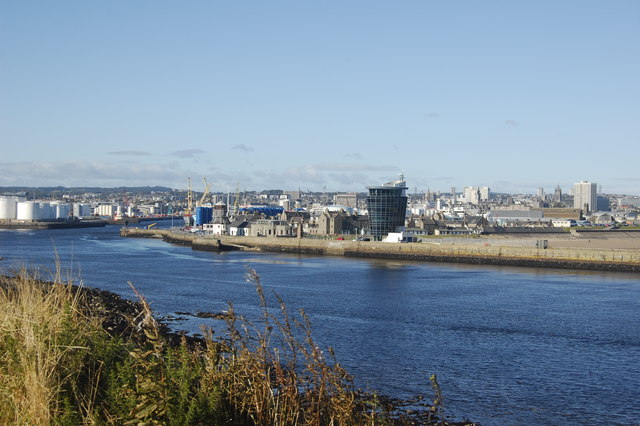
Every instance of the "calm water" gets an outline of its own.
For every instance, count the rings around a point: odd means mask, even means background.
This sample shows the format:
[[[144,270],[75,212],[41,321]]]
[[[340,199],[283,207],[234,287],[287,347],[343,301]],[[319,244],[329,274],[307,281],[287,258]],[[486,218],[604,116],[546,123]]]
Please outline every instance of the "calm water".
[[[489,267],[298,256],[245,252],[215,253],[201,252],[151,239],[120,239],[117,226],[103,228],[47,231],[0,231],[0,268],[6,271],[24,264],[52,270],[56,250],[64,268],[81,277],[87,285],[108,290],[133,298],[126,281],[132,281],[147,297],[159,316],[182,311],[222,311],[230,300],[238,312],[251,317],[258,314],[258,301],[253,288],[244,281],[245,266],[255,268],[267,289],[276,291],[292,309],[304,308],[311,317],[315,339],[323,346],[334,346],[339,361],[355,375],[359,386],[402,398],[430,391],[428,377],[437,374],[444,393],[447,413],[457,418],[466,417],[484,424],[638,424],[640,418],[640,275],[552,270]],[[177,328],[196,332],[207,320],[198,319],[171,323]]]

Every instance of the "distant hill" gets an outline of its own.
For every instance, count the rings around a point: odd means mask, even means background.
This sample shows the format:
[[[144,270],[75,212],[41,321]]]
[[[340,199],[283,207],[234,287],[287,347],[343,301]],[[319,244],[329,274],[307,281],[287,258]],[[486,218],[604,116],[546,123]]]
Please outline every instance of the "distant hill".
[[[17,195],[39,197],[47,197],[53,195],[60,195],[64,194],[75,195],[81,195],[86,193],[105,194],[121,194],[125,192],[128,194],[148,194],[160,192],[174,192],[172,188],[160,186],[126,187],[114,187],[110,188],[96,187],[65,187],[61,186],[51,187],[23,187],[17,186],[15,187],[0,187],[0,195]]]

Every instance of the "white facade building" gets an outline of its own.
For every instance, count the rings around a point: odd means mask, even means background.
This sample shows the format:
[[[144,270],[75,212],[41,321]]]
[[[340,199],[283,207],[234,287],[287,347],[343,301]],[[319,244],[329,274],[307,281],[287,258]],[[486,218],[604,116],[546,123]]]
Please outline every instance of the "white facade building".
[[[225,223],[209,223],[202,225],[204,233],[208,235],[228,235],[229,224]]]
[[[115,205],[107,204],[100,204],[95,208],[94,213],[100,216],[104,216],[113,217],[116,212],[116,207]]]
[[[483,187],[473,186],[471,187],[464,187],[464,201],[468,203],[477,204],[483,201],[488,201],[490,194],[490,188],[485,186]]]
[[[585,214],[596,211],[597,207],[597,184],[586,181],[582,181],[574,184],[574,208],[578,208],[583,210]]]

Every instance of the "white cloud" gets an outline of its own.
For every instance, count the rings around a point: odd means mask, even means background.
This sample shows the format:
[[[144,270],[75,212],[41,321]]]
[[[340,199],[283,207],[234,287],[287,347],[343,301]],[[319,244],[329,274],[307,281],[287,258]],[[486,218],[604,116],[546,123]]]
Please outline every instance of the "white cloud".
[[[152,154],[150,152],[133,150],[125,150],[123,151],[117,151],[109,152],[106,154],[112,155],[133,156],[148,156]]]
[[[353,171],[366,171],[371,172],[386,171],[393,172],[397,171],[397,168],[393,166],[381,165],[375,165],[359,163],[347,162],[331,162],[327,163],[319,163],[311,167],[324,171],[336,171],[334,170],[342,171],[346,170]]]
[[[9,186],[113,186],[163,185],[175,187],[185,180],[188,175],[186,171],[180,169],[176,163],[148,165],[139,163],[67,161],[69,162],[34,162],[0,163],[0,185]]]
[[[183,150],[175,151],[170,154],[169,155],[181,158],[191,158],[199,154],[204,154],[202,153],[206,152],[200,149],[185,149],[187,150]]]
[[[357,160],[362,160],[363,158],[361,154],[356,152],[352,153],[345,154],[344,158],[346,159]]]
[[[323,190],[325,186],[329,191],[364,191],[365,187],[394,179],[397,168],[390,166],[370,165],[366,164],[349,162],[330,162],[291,167],[280,170],[260,171],[255,171],[254,174],[262,187],[279,188],[292,188],[300,186],[305,189],[314,190]],[[380,178],[380,171],[387,177]]]
[[[248,152],[252,152],[253,150],[253,148],[244,144],[238,144],[232,147],[233,150]]]

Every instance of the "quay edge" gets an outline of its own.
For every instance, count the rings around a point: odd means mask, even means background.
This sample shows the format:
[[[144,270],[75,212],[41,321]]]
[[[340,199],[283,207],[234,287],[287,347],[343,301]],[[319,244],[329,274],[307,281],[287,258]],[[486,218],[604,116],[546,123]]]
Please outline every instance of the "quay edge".
[[[124,237],[145,238],[162,238],[165,242],[190,246],[195,250],[221,251],[234,250],[256,250],[297,254],[320,255],[436,262],[553,268],[601,271],[640,272],[640,250],[631,250],[553,249],[521,248],[504,246],[478,247],[437,246],[426,243],[413,243],[401,244],[374,242],[286,238],[230,237],[232,236],[205,237],[162,230],[131,228],[122,228],[119,234]]]
[[[7,219],[5,220],[0,220],[0,229],[33,229],[37,230],[52,229],[69,229],[76,228],[99,227],[107,226],[105,222],[101,220],[74,220],[66,221],[68,220],[60,221],[29,221],[21,220]]]

